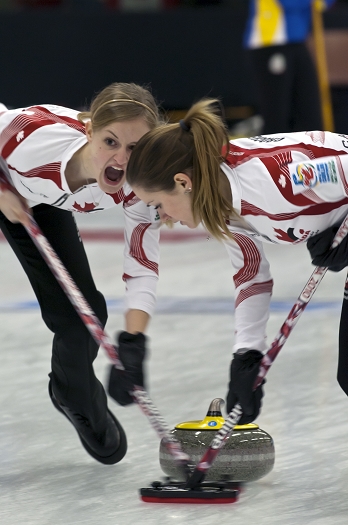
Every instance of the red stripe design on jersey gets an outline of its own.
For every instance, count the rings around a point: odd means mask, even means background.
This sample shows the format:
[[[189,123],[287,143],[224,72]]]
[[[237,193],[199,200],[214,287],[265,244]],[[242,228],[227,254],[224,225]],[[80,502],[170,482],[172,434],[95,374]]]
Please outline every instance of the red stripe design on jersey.
[[[33,169],[25,172],[21,172],[16,169],[10,165],[8,165],[9,169],[15,171],[20,175],[27,178],[38,177],[42,179],[51,180],[62,190],[63,190],[61,182],[61,177],[60,172],[61,164],[60,162],[56,162],[33,168]]]
[[[250,297],[253,296],[265,293],[272,295],[273,285],[273,279],[265,282],[255,283],[248,287],[240,291],[236,299],[235,304],[235,308],[237,308],[241,302]]]
[[[27,138],[34,132],[41,127],[57,123],[64,124],[85,134],[85,126],[77,120],[67,116],[59,116],[40,106],[32,106],[34,107],[27,108],[20,114],[15,117],[12,121],[2,132],[0,136],[0,151],[2,156],[6,159],[15,149],[21,142]],[[30,111],[34,114],[25,114],[25,111]]]
[[[233,277],[236,288],[242,285],[242,284],[251,280],[256,276],[259,270],[261,260],[261,256],[260,252],[253,241],[248,237],[242,234],[234,233],[234,239],[240,248],[243,255],[244,261],[244,265]]]
[[[231,141],[229,147],[229,152],[226,158],[226,164],[233,168],[248,161],[253,158],[262,158],[265,156],[269,157],[270,154],[279,155],[286,153],[288,151],[296,151],[304,153],[309,159],[320,158],[326,156],[335,156],[344,154],[348,154],[346,149],[339,150],[302,143],[296,143],[289,145],[280,145],[273,147],[264,148],[260,147],[251,149],[239,147]]]
[[[348,195],[348,186],[344,172],[344,170],[340,159],[338,157],[337,159],[337,164],[339,172],[340,178],[342,182],[346,195]]]
[[[251,204],[246,201],[241,201],[241,215],[244,216],[250,215],[257,216],[265,216],[272,220],[277,221],[290,220],[300,216],[307,215],[322,215],[331,212],[331,211],[347,204],[348,204],[348,197],[347,197],[339,201],[331,203],[325,203],[315,204],[305,209],[303,209],[297,212],[274,214],[269,213],[262,209]]]
[[[114,201],[117,205],[125,199],[125,194],[123,188],[121,188],[118,192],[111,194],[107,193]]]
[[[129,207],[138,203],[141,200],[133,193],[135,192],[131,192],[124,200],[124,207]]]
[[[297,152],[301,153],[309,159],[315,159],[328,156],[337,156],[348,152],[344,150],[339,151],[329,148],[316,146],[312,144],[299,143],[285,146],[280,145],[266,149],[261,147],[254,149],[241,148],[234,144],[230,143],[229,153],[226,159],[226,164],[232,168],[236,167],[254,158],[258,158],[263,163],[276,186],[284,198],[289,202],[297,206],[306,206],[322,200],[311,193],[306,191],[306,195],[302,194],[294,195],[292,189],[288,164],[293,161],[292,153]]]
[[[126,203],[131,200],[135,197],[136,199],[136,197],[133,191],[131,191],[131,193],[129,195],[125,196],[124,202]]]
[[[313,202],[310,198],[303,194],[294,195],[292,189],[290,173],[288,166],[293,160],[291,151],[286,151],[284,153],[270,157],[260,158],[260,160],[264,165],[268,171],[274,183],[279,191],[286,200],[292,204],[299,206],[306,206],[312,204]]]
[[[319,130],[315,131],[305,132],[306,135],[310,136],[312,142],[321,142],[324,146],[325,140],[325,132],[323,131],[317,131]]]
[[[157,274],[158,274],[158,264],[149,260],[147,257],[143,248],[143,238],[146,231],[151,224],[152,223],[141,223],[133,230],[130,241],[129,254],[135,259],[142,265]]]

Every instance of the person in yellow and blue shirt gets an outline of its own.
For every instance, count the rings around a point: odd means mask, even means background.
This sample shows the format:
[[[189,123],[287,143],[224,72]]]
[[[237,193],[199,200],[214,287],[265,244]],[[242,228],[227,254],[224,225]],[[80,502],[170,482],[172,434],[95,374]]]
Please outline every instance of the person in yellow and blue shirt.
[[[247,50],[256,84],[259,109],[265,123],[262,130],[264,134],[318,129],[322,129],[321,109],[318,82],[315,66],[306,44],[306,40],[310,33],[312,24],[311,7],[313,0],[250,0],[249,14],[244,36],[244,46]],[[322,0],[326,8],[334,4],[335,0]]]

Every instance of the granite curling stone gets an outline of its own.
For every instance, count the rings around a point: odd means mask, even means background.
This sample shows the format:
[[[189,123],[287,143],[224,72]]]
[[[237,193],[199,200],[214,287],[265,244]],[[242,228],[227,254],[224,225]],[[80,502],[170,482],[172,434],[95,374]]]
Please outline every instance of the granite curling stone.
[[[217,481],[226,480],[242,482],[249,482],[258,480],[268,474],[273,469],[275,458],[275,452],[273,438],[267,433],[255,424],[236,425],[205,476],[207,481]],[[211,403],[206,416],[202,421],[190,421],[179,424],[169,433],[180,442],[183,451],[189,455],[196,465],[199,461],[219,429],[223,426],[224,422],[221,411],[221,406],[224,401],[220,398],[216,398]],[[163,439],[160,443],[159,458],[161,468],[166,475],[179,481],[185,481],[182,473],[166,448]]]

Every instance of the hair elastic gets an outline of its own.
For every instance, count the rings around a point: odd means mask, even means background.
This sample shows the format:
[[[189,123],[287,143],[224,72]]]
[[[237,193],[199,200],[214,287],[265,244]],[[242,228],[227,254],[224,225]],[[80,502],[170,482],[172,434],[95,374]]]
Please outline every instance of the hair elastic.
[[[191,131],[190,130],[190,127],[186,124],[184,120],[181,119],[179,122],[179,124],[182,129],[183,130],[187,132]]]

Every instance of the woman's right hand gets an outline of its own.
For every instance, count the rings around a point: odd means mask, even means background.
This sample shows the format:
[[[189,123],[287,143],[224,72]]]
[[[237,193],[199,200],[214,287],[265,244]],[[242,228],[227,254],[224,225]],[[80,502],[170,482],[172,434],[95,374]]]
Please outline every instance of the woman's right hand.
[[[12,190],[4,189],[0,194],[0,209],[7,219],[13,223],[21,223],[25,226],[30,226],[30,220],[27,213],[31,214],[31,211],[27,203],[26,199],[22,196],[14,189]]]

